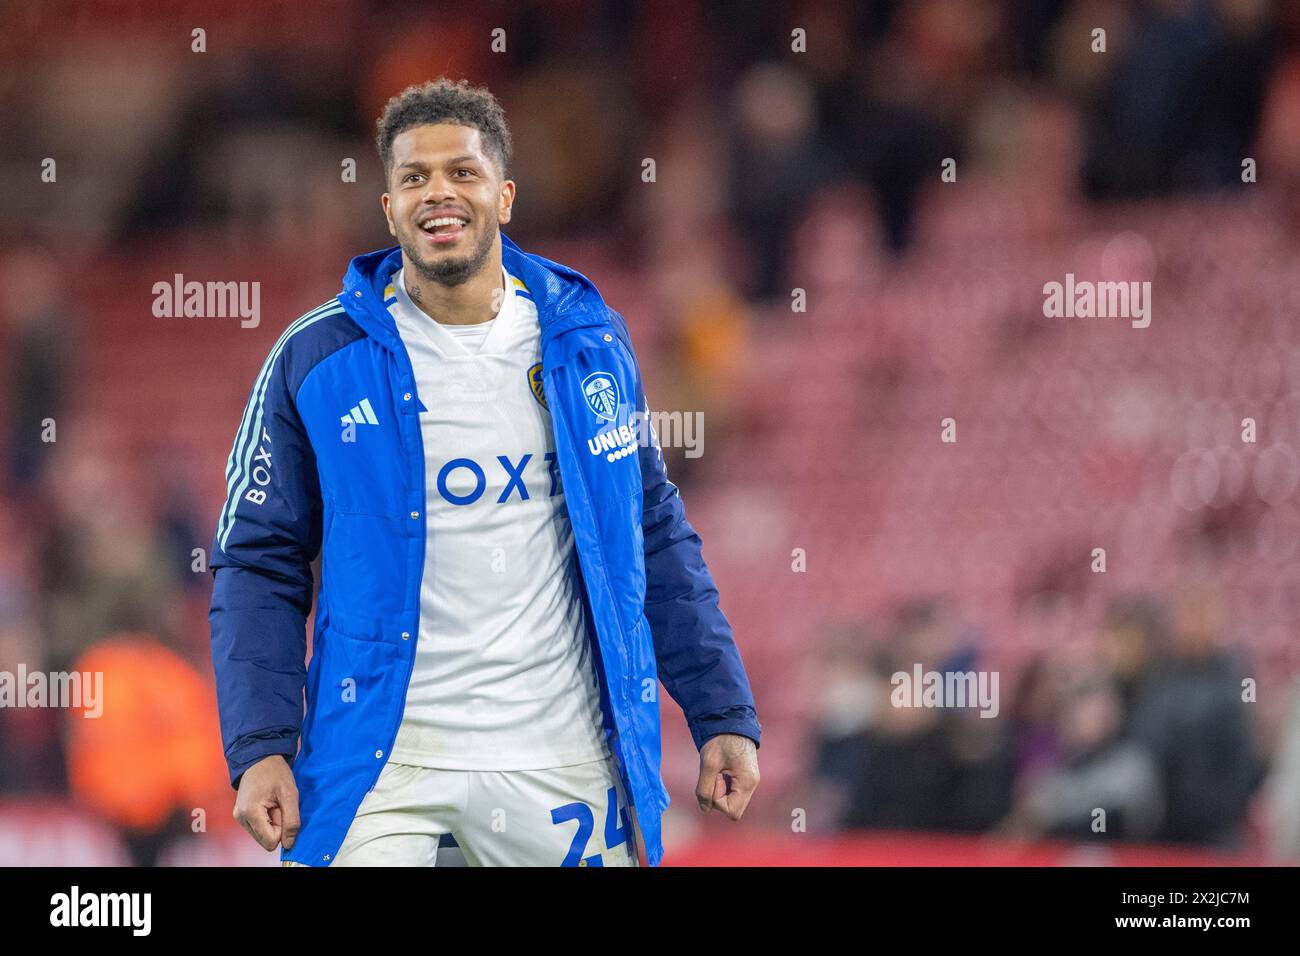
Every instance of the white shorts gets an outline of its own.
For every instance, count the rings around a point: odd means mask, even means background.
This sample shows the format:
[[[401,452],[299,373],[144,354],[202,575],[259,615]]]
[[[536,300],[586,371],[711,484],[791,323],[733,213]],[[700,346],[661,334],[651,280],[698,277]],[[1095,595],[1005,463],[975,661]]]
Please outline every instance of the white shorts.
[[[440,836],[451,833],[471,866],[639,866],[627,800],[612,758],[597,761],[553,769],[518,771],[467,771],[424,768],[390,761],[385,765],[373,789],[366,794],[331,866],[435,866]],[[306,865],[285,861],[283,865]]]

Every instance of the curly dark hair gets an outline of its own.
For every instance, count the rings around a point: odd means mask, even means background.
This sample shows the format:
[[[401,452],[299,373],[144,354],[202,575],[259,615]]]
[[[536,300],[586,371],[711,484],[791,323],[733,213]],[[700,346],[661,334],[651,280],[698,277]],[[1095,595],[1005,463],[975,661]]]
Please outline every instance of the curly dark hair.
[[[500,103],[486,87],[471,87],[466,79],[454,82],[445,77],[408,87],[388,101],[377,123],[378,131],[376,142],[384,167],[386,182],[392,171],[392,142],[399,134],[415,126],[440,123],[454,123],[479,130],[496,160],[503,180],[510,178],[512,154],[512,138]]]

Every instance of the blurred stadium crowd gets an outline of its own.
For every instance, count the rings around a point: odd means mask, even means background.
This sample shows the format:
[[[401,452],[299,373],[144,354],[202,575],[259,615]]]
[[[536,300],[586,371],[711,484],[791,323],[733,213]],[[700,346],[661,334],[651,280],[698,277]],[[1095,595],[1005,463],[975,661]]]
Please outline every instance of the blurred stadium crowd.
[[[697,758],[674,705],[664,705],[668,853],[719,834],[766,843],[802,811],[808,830],[983,834],[994,840],[1113,841],[1201,848],[1209,859],[1300,860],[1300,51],[1300,6],[1265,0],[893,0],[807,3],[578,0],[475,5],[358,0],[191,3],[35,1],[0,6],[0,369],[6,409],[0,506],[0,671],[103,670],[108,690],[101,719],[53,709],[0,708],[0,862],[250,862],[267,856],[233,826],[208,657],[206,553],[224,491],[223,466],[255,370],[286,323],[336,291],[349,257],[387,245],[371,131],[384,101],[406,85],[447,74],[491,87],[513,125],[519,193],[510,238],[582,272],[629,318],[655,408],[704,412],[704,455],[666,451],[746,659],[764,729],[762,787],[739,831],[689,812]],[[1153,323],[1142,330],[1123,320],[1044,318],[1042,285],[1066,276],[1153,283]],[[890,706],[890,675],[915,667],[999,673],[1000,714]],[[263,320],[155,318],[151,287],[179,273],[196,280],[260,281]],[[793,29],[806,30],[807,52],[791,52]],[[56,159],[57,181],[41,182],[44,158]],[[939,441],[949,417],[958,441]]]

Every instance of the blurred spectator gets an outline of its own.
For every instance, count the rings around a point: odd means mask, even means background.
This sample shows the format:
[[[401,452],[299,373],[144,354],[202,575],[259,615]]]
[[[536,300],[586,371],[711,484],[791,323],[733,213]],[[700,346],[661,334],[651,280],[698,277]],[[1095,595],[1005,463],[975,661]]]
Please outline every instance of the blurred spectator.
[[[1006,712],[1010,722],[1015,751],[1015,773],[1018,779],[1031,780],[1058,764],[1062,755],[1055,712],[1057,696],[1056,677],[1046,654],[1038,654],[1024,667],[1012,692],[1012,698]]]
[[[1001,830],[1017,836],[1050,836],[1083,840],[1104,838],[1130,840],[1150,839],[1158,830],[1162,808],[1161,789],[1155,762],[1141,744],[1123,736],[1121,697],[1116,686],[1103,679],[1090,679],[1073,688],[1061,705],[1059,727],[1063,756],[1061,764],[1028,784]]]
[[[881,710],[888,707],[888,676],[875,664],[869,647],[870,633],[865,623],[841,625],[824,636],[812,686],[819,688],[819,698],[813,717],[812,733],[814,738],[810,793],[815,806],[809,808],[809,822],[833,820],[836,827],[843,826],[849,812],[849,800],[856,799],[861,777],[863,753],[870,728],[879,720]]]
[[[936,707],[893,705],[891,677],[900,671],[910,676],[918,663],[924,671],[971,671],[977,656],[953,608],[943,599],[924,597],[905,602],[895,612],[888,647],[872,657],[877,686],[875,718],[860,736],[860,766],[849,792],[843,826],[850,828],[977,830],[1004,814],[1013,768],[1009,740],[995,720]]]
[[[1265,102],[1256,158],[1259,168],[1268,170],[1267,181],[1275,201],[1284,205],[1292,230],[1300,232],[1300,55],[1292,54],[1275,72],[1271,78]]]
[[[29,672],[46,671],[47,650],[41,643],[34,603],[38,596],[29,557],[20,546],[19,519],[0,499],[0,672],[13,676],[16,692],[26,692],[16,686],[21,666]],[[67,783],[63,760],[62,724],[58,711],[50,708],[0,707],[0,793],[60,793],[66,791]]]
[[[5,408],[7,421],[8,477],[14,495],[25,495],[35,491],[54,448],[64,404],[68,359],[77,339],[68,317],[64,286],[57,263],[50,254],[35,246],[21,246],[6,258],[0,278],[4,311],[10,320],[3,348],[6,355],[9,389]]]
[[[338,136],[351,131],[358,111],[349,67],[354,61],[253,50],[216,60],[211,70],[201,73],[202,85],[176,99],[172,132],[153,138],[153,150],[139,176],[135,199],[124,215],[119,238],[133,242],[182,226],[221,227],[234,237],[276,235],[301,244],[315,241],[322,222],[332,221],[327,208],[348,203],[339,189],[339,162],[353,149],[341,150]],[[329,162],[304,164],[303,156],[330,155]]]
[[[1111,33],[1110,41],[1119,47],[1104,54],[1115,63],[1091,104],[1091,134],[1084,184],[1091,197],[1108,199],[1167,193],[1174,190],[1241,186],[1241,162],[1255,136],[1272,59],[1266,3],[1261,0],[1216,3],[1209,0],[1155,0],[1131,5],[1132,19]]]
[[[153,866],[165,843],[200,823],[205,830],[229,816],[230,797],[216,715],[215,688],[187,661],[148,634],[120,633],[97,643],[73,664],[72,671],[103,674],[102,714],[87,718],[78,710],[69,711],[69,775],[73,797],[122,830],[137,866]]]
[[[1108,606],[1099,637],[1099,649],[1103,663],[1119,692],[1124,710],[1125,727],[1131,730],[1134,705],[1146,688],[1152,671],[1168,651],[1168,627],[1163,610],[1154,600],[1144,597],[1117,599]]]
[[[1222,645],[1226,627],[1226,608],[1220,590],[1207,579],[1183,586],[1173,600],[1172,639],[1169,656],[1162,661],[1137,701],[1133,721],[1134,735],[1149,748],[1156,761],[1166,795],[1166,812],[1158,839],[1178,843],[1203,843],[1233,849],[1242,841],[1248,801],[1259,781],[1260,771],[1248,710],[1252,705],[1243,701],[1242,681],[1248,674],[1238,654]]]
[[[887,705],[879,709],[879,718],[865,738],[856,786],[851,792],[843,823],[845,827],[922,830],[950,829],[954,805],[953,796],[959,773],[951,745],[950,718],[942,709],[922,707],[898,707]]]
[[[952,725],[952,748],[956,770],[956,774],[948,824],[949,828],[963,832],[982,832],[992,827],[1010,811],[1013,800],[1017,753],[1014,740],[1007,721],[982,717],[978,711],[968,709],[956,712]]]
[[[895,44],[882,43],[872,49],[872,56],[863,60],[847,84],[826,89],[822,113],[842,164],[852,176],[870,185],[879,211],[888,250],[900,254],[911,240],[918,201],[924,183],[938,180],[943,159],[963,155],[954,135],[931,110],[915,61]]]
[[[88,423],[79,425],[79,442],[68,444],[59,457],[59,475],[55,487],[58,509],[44,538],[43,573],[45,642],[54,667],[63,669],[92,642],[119,629],[165,634],[168,615],[178,593],[176,566],[151,501],[142,500],[138,483],[130,473],[131,459],[113,450],[111,432],[102,434]]]
[[[731,112],[736,125],[730,153],[731,165],[723,180],[729,189],[731,210],[742,237],[753,253],[752,272],[746,292],[759,300],[784,299],[790,294],[787,267],[791,238],[815,191],[830,180],[833,170],[830,153],[817,131],[813,91],[806,78],[792,67],[770,63],[752,66],[736,85]]]

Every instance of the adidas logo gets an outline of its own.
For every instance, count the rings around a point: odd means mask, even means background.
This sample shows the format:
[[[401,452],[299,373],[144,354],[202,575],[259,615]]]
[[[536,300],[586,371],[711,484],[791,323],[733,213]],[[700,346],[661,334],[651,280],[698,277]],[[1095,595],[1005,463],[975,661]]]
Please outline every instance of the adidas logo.
[[[353,423],[359,425],[367,424],[378,425],[378,420],[368,398],[364,398],[347,413],[341,416],[341,424]]]

